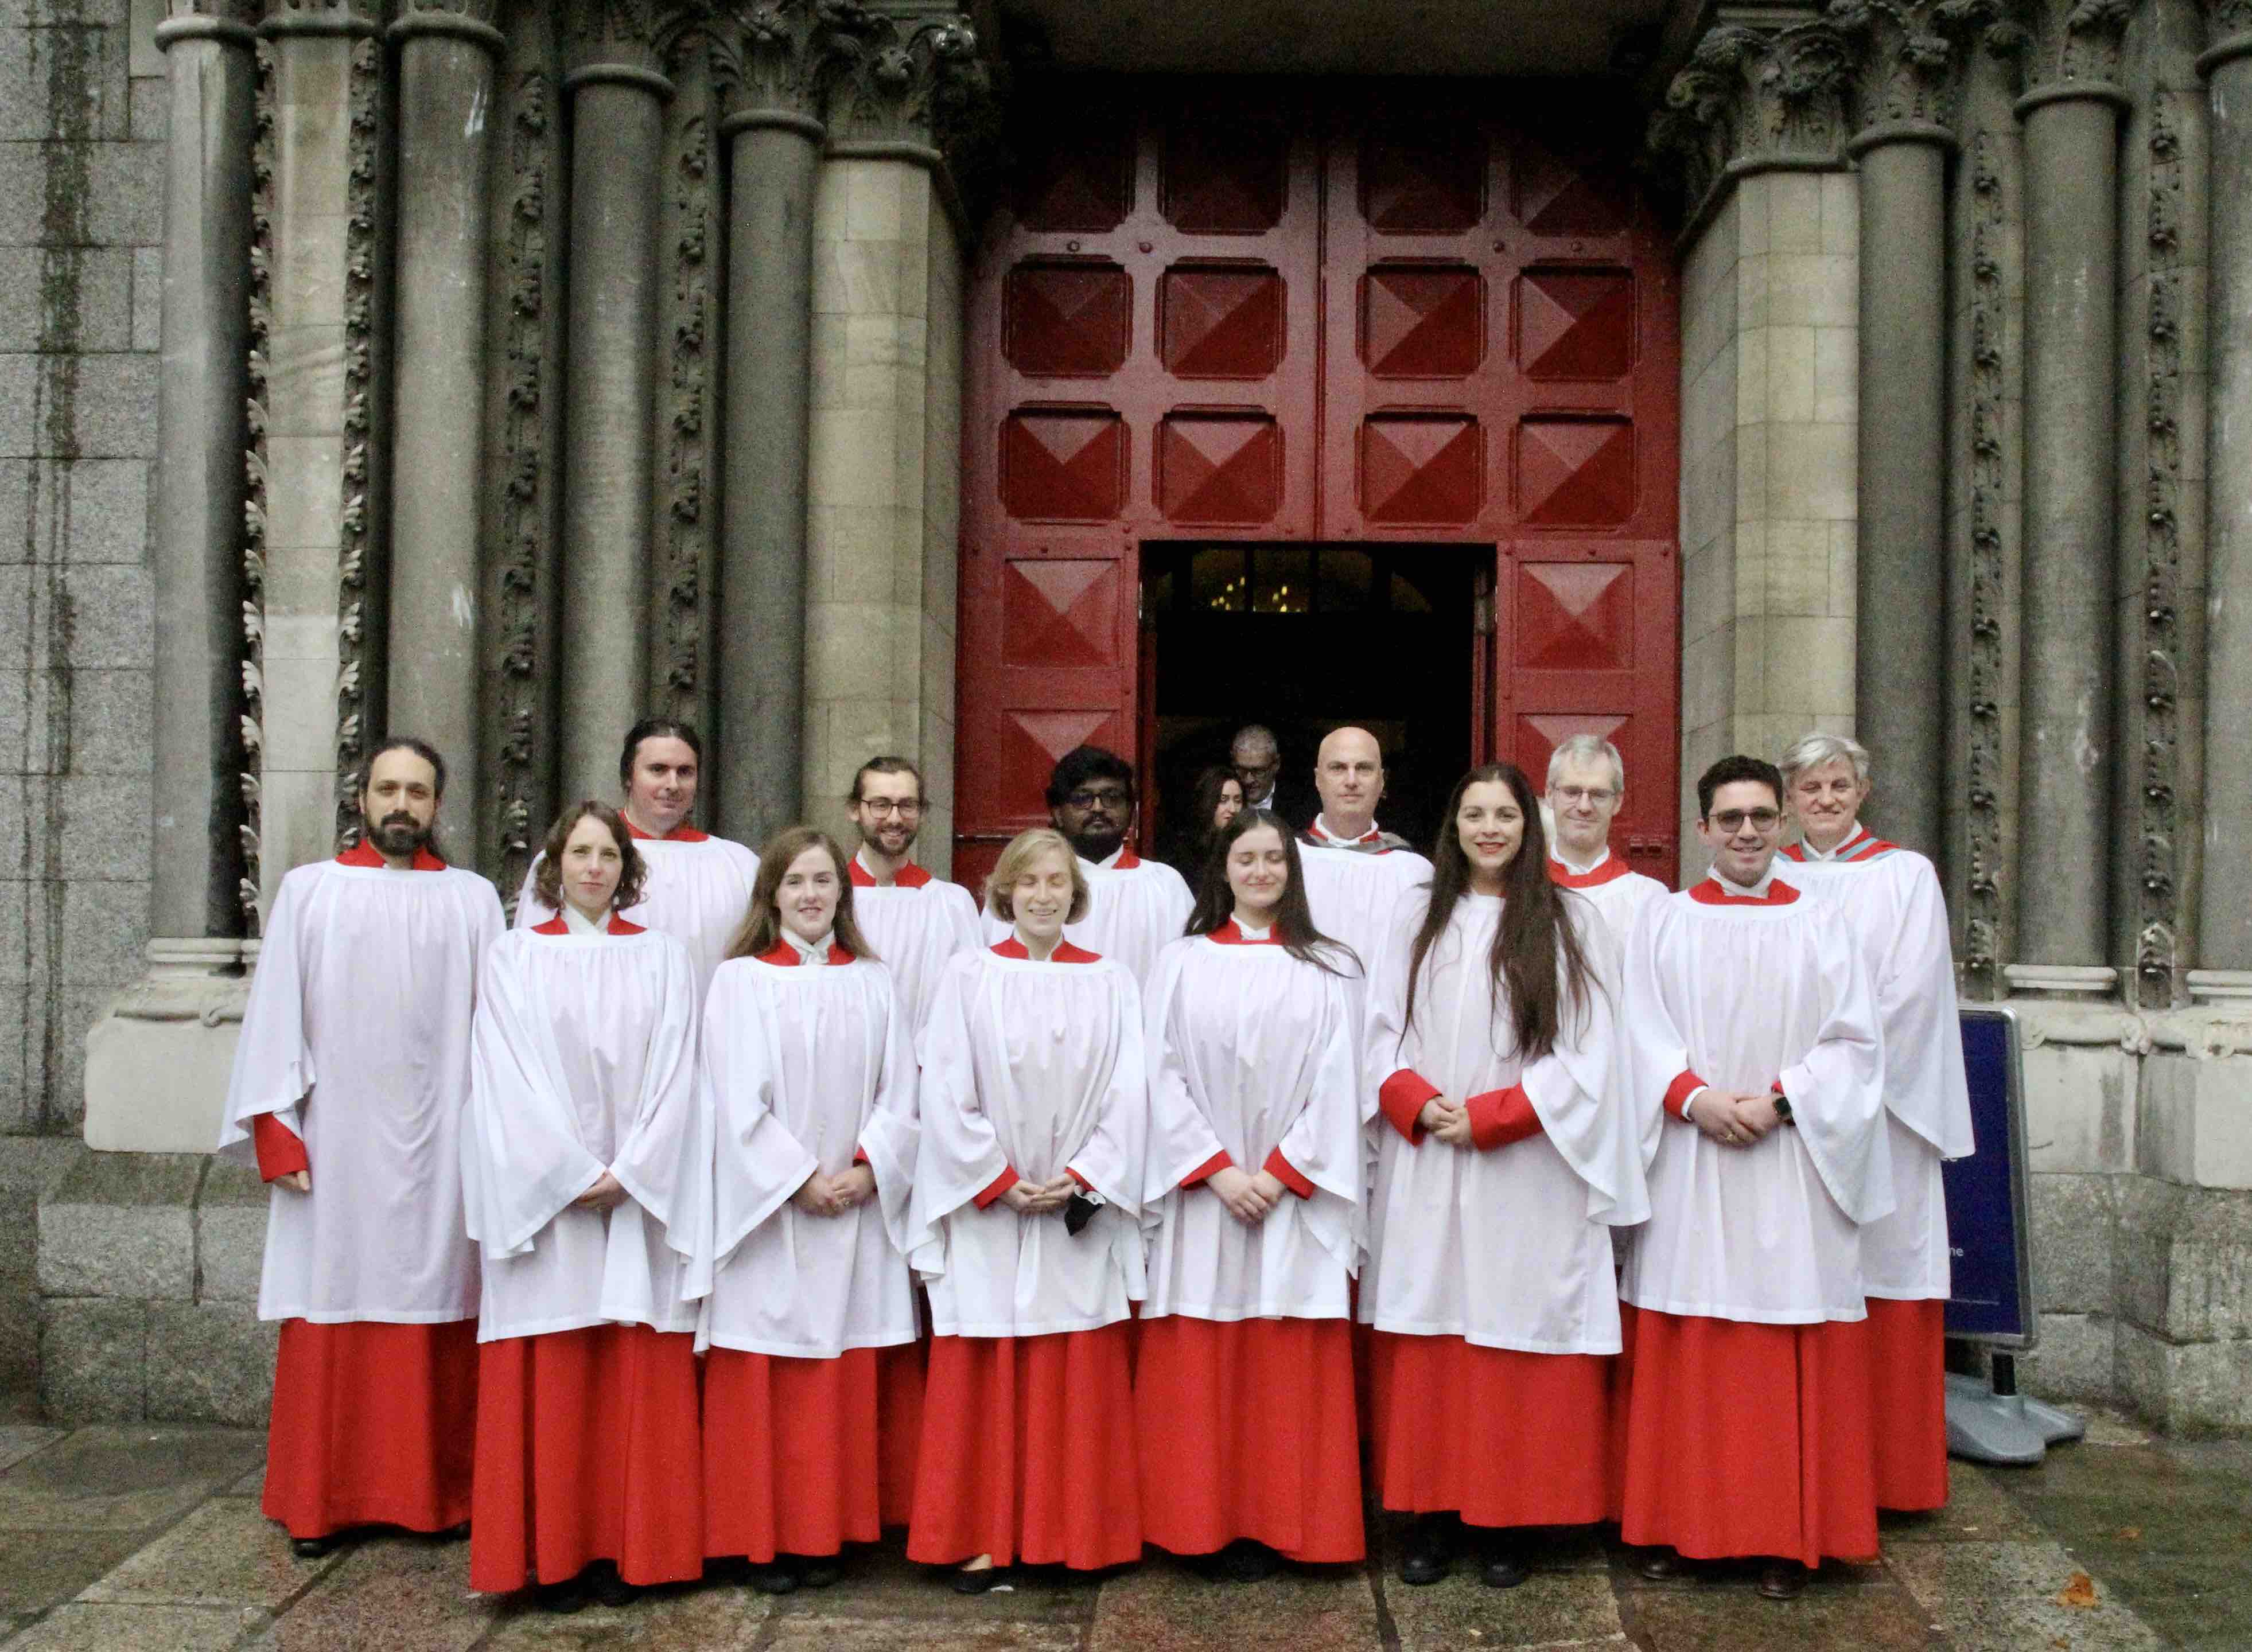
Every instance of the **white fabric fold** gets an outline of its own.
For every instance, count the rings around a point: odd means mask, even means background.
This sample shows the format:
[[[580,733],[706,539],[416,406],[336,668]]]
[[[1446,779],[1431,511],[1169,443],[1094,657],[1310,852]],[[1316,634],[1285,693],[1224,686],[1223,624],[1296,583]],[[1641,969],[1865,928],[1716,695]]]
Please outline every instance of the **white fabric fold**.
[[[648,866],[643,899],[622,913],[630,922],[674,936],[686,947],[695,968],[698,993],[704,991],[747,918],[759,864],[757,854],[742,844],[716,836],[693,840],[636,838],[633,845]],[[543,853],[527,869],[515,910],[514,928],[526,930],[559,914],[539,900],[533,891]]]
[[[936,878],[917,888],[898,885],[854,888],[852,899],[856,918],[871,947],[891,972],[910,1037],[918,1031],[928,1015],[947,962],[956,954],[979,950],[984,944],[976,902],[963,886]]]

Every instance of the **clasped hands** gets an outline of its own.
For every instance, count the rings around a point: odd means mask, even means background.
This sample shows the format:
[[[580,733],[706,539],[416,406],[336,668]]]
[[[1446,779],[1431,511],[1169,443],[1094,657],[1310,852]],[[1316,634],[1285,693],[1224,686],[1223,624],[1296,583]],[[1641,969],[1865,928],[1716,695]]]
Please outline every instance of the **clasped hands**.
[[[1772,1093],[1734,1093],[1707,1086],[1690,1100],[1690,1121],[1710,1140],[1723,1146],[1749,1147],[1782,1124]]]
[[[1428,1135],[1457,1148],[1468,1149],[1473,1146],[1472,1122],[1466,1102],[1457,1102],[1441,1094],[1427,1100],[1417,1114],[1417,1124]]]
[[[849,1212],[872,1197],[876,1188],[873,1172],[866,1163],[856,1163],[833,1177],[816,1170],[791,1196],[791,1204],[810,1215],[836,1218]]]
[[[1041,1183],[1020,1177],[1000,1196],[1000,1202],[1021,1215],[1044,1215],[1060,1212],[1067,1206],[1081,1184],[1067,1172]]]
[[[1206,1183],[1234,1217],[1246,1225],[1258,1225],[1277,1206],[1287,1190],[1282,1183],[1265,1169],[1250,1174],[1232,1164],[1211,1174]]]

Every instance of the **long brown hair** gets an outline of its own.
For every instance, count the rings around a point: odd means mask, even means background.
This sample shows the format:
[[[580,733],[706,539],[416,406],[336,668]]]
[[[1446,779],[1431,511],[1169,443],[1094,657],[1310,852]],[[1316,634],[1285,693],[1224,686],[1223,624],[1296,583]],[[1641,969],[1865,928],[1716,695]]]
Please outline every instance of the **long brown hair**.
[[[779,887],[784,877],[797,857],[817,846],[825,851],[833,864],[838,882],[838,900],[832,923],[832,941],[857,959],[877,959],[858,926],[853,904],[853,888],[844,851],[831,836],[817,828],[803,825],[785,828],[760,850],[760,864],[746,917],[727,950],[726,958],[759,957],[782,942],[783,932],[779,909]]]
[[[1523,814],[1524,829],[1517,852],[1503,872],[1503,911],[1487,960],[1497,1007],[1505,994],[1511,1008],[1515,1051],[1520,1062],[1530,1062],[1552,1052],[1558,1034],[1561,998],[1583,1005],[1595,978],[1559,892],[1550,880],[1542,820],[1530,781],[1514,764],[1497,763],[1475,767],[1459,781],[1448,799],[1433,857],[1434,874],[1427,914],[1413,944],[1401,1038],[1413,1019],[1421,970],[1461,899],[1471,890],[1470,865],[1456,823],[1463,796],[1473,784],[1500,783],[1508,788]],[[1558,953],[1561,951],[1564,979],[1559,986]]]
[[[560,914],[566,904],[561,885],[561,857],[576,826],[587,817],[595,818],[609,831],[620,852],[620,877],[612,901],[612,912],[622,913],[643,899],[648,862],[638,851],[622,814],[609,804],[588,798],[563,809],[548,832],[534,880],[534,894],[541,904]]]
[[[1184,932],[1187,935],[1208,935],[1226,925],[1232,917],[1236,900],[1227,876],[1227,861],[1234,843],[1248,832],[1264,827],[1275,831],[1284,849],[1289,877],[1275,912],[1273,932],[1278,942],[1295,958],[1335,975],[1345,975],[1337,961],[1350,958],[1358,975],[1361,961],[1350,945],[1321,934],[1313,922],[1304,889],[1302,859],[1295,836],[1275,811],[1246,806],[1223,828],[1217,829],[1203,864],[1195,904]]]

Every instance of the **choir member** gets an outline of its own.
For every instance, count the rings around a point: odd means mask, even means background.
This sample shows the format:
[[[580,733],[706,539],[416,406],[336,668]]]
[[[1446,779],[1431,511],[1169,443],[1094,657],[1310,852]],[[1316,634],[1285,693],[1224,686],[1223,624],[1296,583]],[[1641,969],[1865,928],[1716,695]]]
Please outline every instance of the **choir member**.
[[[889,968],[910,1039],[926,1015],[946,961],[957,953],[976,950],[984,943],[976,900],[962,885],[935,878],[911,858],[928,806],[919,767],[902,757],[879,756],[861,765],[848,801],[861,841],[849,864],[854,913],[874,953]]]
[[[1635,1309],[1634,1359],[1623,1531],[1630,1544],[1662,1546],[1643,1559],[1646,1575],[1668,1576],[1686,1558],[1762,1557],[1761,1593],[1789,1599],[1825,1556],[1866,1559],[1876,1553],[1871,1399],[1859,1228],[1892,1208],[1891,1175],[1884,1129],[1881,1033],[1859,946],[1832,913],[1776,874],[1783,786],[1773,765],[1737,755],[1719,760],[1699,779],[1699,836],[1713,857],[1709,878],[1647,907],[1628,946],[1624,1025],[1631,1093],[1659,1133],[1649,1175],[1651,1217],[1626,1259],[1620,1295]]]
[[[928,1287],[934,1330],[907,1554],[918,1561],[961,1565],[955,1587],[973,1594],[994,1586],[1017,1561],[1094,1570],[1137,1559],[1142,1544],[1128,1341],[1129,1304],[1144,1295],[1143,1251],[1139,1223],[1148,1114],[1140,996],[1132,973],[1070,942],[1065,925],[1085,916],[1090,892],[1083,864],[1060,834],[1041,828],[1020,835],[1002,853],[987,889],[991,907],[1012,927],[1008,941],[949,961],[921,1038],[921,1137],[908,1218],[914,1266]]]
[[[1317,752],[1316,786],[1323,806],[1304,834],[1308,843],[1374,852],[1408,849],[1407,839],[1379,828],[1373,814],[1384,794],[1384,774],[1380,746],[1371,732],[1355,725],[1336,729],[1324,738]]]
[[[1456,1521],[1482,1533],[1485,1584],[1513,1587],[1527,1575],[1514,1528],[1598,1522],[1609,1507],[1609,1357],[1619,1351],[1619,1319],[1609,1229],[1647,1215],[1642,1137],[1619,1082],[1616,962],[1600,920],[1582,899],[1550,884],[1535,793],[1520,770],[1503,763],[1473,769],[1453,788],[1428,893],[1407,903],[1371,985],[1368,1070],[1381,1073],[1380,1142],[1359,1311],[1373,1329],[1373,1461],[1383,1506],[1413,1514],[1400,1574],[1410,1585],[1445,1577]]]
[[[1053,826],[1071,845],[1080,861],[1080,878],[1088,892],[1083,916],[1071,923],[1066,937],[1076,947],[1125,966],[1138,986],[1147,981],[1163,947],[1180,935],[1193,903],[1185,881],[1171,865],[1142,859],[1127,842],[1136,813],[1135,771],[1122,758],[1102,748],[1082,746],[1066,754],[1053,771],[1046,794]],[[988,936],[999,941],[1010,931],[1007,920],[989,911]]]
[[[1385,788],[1381,749],[1373,734],[1360,727],[1343,727],[1330,733],[1320,746],[1316,778],[1323,808],[1301,840],[1307,899],[1317,928],[1349,946],[1371,966],[1390,939],[1401,906],[1430,882],[1433,864],[1397,836],[1378,828],[1373,814]]]
[[[1226,826],[1245,806],[1242,784],[1231,768],[1213,764],[1199,771],[1186,823],[1175,832],[1170,861],[1187,879],[1199,877],[1206,857]]]
[[[1601,915],[1616,949],[1622,949],[1644,905],[1669,892],[1659,880],[1632,871],[1609,848],[1608,833],[1623,800],[1623,762],[1616,746],[1600,735],[1582,733],[1568,737],[1554,747],[1549,760],[1545,802],[1555,824],[1548,871],[1553,882],[1584,895]]]
[[[335,859],[299,866],[284,876],[268,917],[233,1071],[220,1151],[255,1163],[272,1190],[258,1313],[281,1323],[262,1509],[288,1529],[299,1556],[325,1554],[340,1531],[376,1523],[432,1533],[457,1527],[470,1515],[472,1461],[462,1420],[476,1409],[476,1261],[464,1233],[458,1140],[469,1092],[470,1033],[479,961],[504,924],[490,883],[441,858],[434,825],[446,781],[443,758],[423,741],[399,737],[379,744],[358,772],[358,842]]]
[[[745,920],[759,857],[743,844],[699,830],[690,824],[700,784],[703,747],[694,726],[670,717],[650,717],[636,724],[626,735],[620,761],[623,817],[648,878],[632,920],[683,941],[695,966],[699,994],[705,988]],[[562,915],[541,893],[540,863],[536,857],[518,895],[514,927],[524,930]]]
[[[1361,1242],[1362,1124],[1358,959],[1316,930],[1306,906],[1295,841],[1279,815],[1255,809],[1237,816],[1207,859],[1188,936],[1163,953],[1148,1001],[1151,1132],[1143,1203],[1154,1217],[1136,1383],[1143,1527],[1148,1540],[1179,1554],[1220,1555],[1227,1576],[1249,1582],[1273,1572],[1278,1555],[1303,1563],[1354,1562],[1364,1550],[1349,1290]]]
[[[1242,806],[1277,810],[1276,788],[1281,770],[1280,744],[1270,728],[1256,724],[1244,726],[1235,733],[1230,744],[1230,767],[1241,784]]]
[[[483,1247],[483,1303],[470,1586],[499,1593],[535,1579],[550,1610],[576,1610],[587,1587],[613,1605],[639,1586],[700,1577],[704,1545],[694,1309],[683,1298],[706,1209],[712,1147],[694,1096],[697,993],[694,963],[681,941],[622,917],[643,895],[647,870],[627,823],[608,806],[589,800],[566,809],[548,834],[536,892],[556,917],[501,938],[486,958],[475,1027],[470,1126],[463,1154],[469,1231]]]
[[[1942,1162],[1971,1154],[1973,1140],[1948,920],[1936,871],[1924,855],[1875,838],[1857,819],[1870,793],[1869,754],[1850,738],[1812,732],[1795,743],[1781,764],[1788,806],[1803,828],[1803,842],[1785,848],[1790,877],[1833,900],[1846,913],[1860,941],[1882,1028],[1887,1142],[1891,1157],[1894,1211],[1862,1229],[1861,1244],[1875,1410],[1885,1424],[1876,1433],[1876,1500],[1880,1509],[1922,1510],[1943,1506],[1948,1495],[1943,1357],[1943,1303],[1952,1289]]]
[[[860,901],[839,846],[818,829],[796,826],[767,845],[747,921],[712,983],[702,1023],[699,1083],[717,1139],[708,1295],[703,1315],[705,1552],[751,1558],[755,1586],[772,1594],[834,1581],[842,1544],[871,1542],[908,1518],[922,1386],[917,1308],[904,1243],[917,1143],[913,1029],[890,969],[875,959],[855,917]]]

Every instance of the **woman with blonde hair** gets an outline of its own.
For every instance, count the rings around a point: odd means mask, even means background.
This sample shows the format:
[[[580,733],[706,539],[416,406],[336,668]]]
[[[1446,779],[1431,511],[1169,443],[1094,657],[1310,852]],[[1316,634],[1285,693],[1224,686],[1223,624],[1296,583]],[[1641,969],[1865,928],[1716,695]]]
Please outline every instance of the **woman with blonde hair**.
[[[1147,1120],[1139,993],[1129,971],[1065,941],[1062,928],[1086,913],[1088,885],[1067,842],[1042,828],[1019,835],[1003,852],[987,887],[988,902],[1012,933],[997,947],[950,960],[921,1036],[921,1135],[908,1220],[914,1265],[928,1288],[934,1332],[908,1552],[914,1560],[960,1565],[954,1586],[970,1594],[991,1589],[1017,1561],[1095,1570],[1137,1559],[1142,1545],[1128,1344],[1129,1304],[1144,1294],[1140,1212]]]
[[[769,1594],[832,1582],[843,1543],[870,1543],[908,1516],[922,1382],[916,1307],[905,1250],[905,1225],[917,1141],[913,1034],[887,971],[861,936],[844,852],[826,833],[803,825],[783,830],[762,849],[749,912],[707,994],[699,1066],[700,1097],[716,1133],[712,1214],[692,1290],[705,1296],[700,1340],[708,1344],[704,1396],[705,1551],[751,1559],[755,1586]]]

